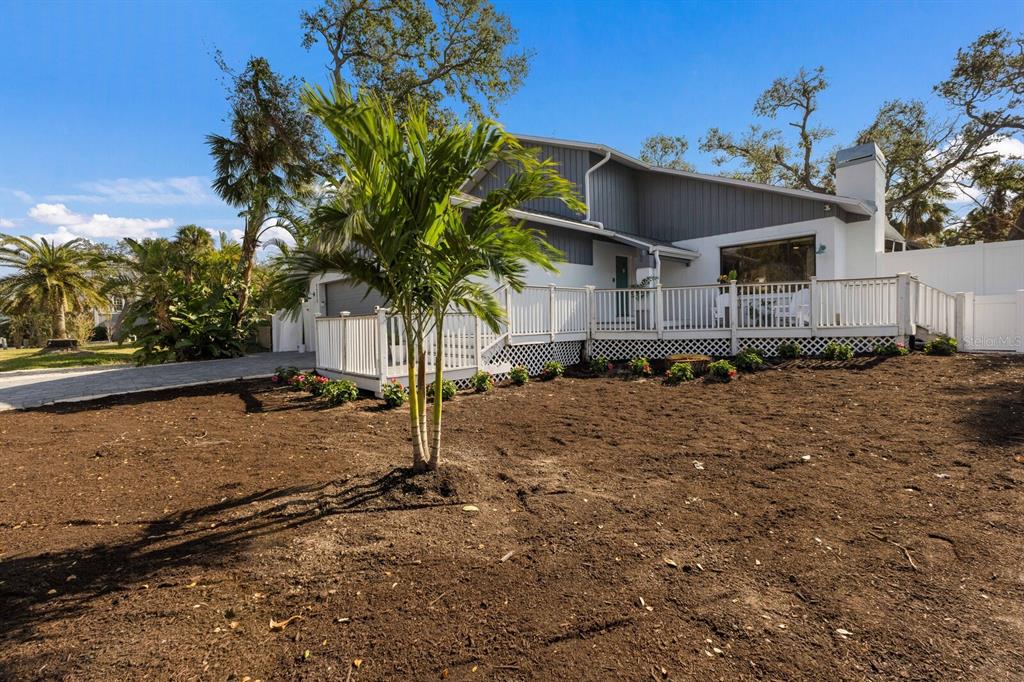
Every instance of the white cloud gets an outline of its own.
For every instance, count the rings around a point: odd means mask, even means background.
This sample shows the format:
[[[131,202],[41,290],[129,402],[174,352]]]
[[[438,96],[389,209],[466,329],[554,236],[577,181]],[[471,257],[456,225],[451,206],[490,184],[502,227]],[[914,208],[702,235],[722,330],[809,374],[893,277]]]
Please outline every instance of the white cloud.
[[[46,225],[57,226],[58,230],[54,235],[62,237],[72,235],[94,239],[131,237],[142,238],[158,236],[156,231],[172,227],[175,222],[170,218],[157,219],[116,217],[105,214],[93,214],[89,215],[76,213],[70,210],[62,203],[53,204],[39,203],[29,209],[28,216],[38,222]]]
[[[31,195],[24,191],[19,189],[3,187],[0,187],[0,193],[8,194],[13,196],[21,201],[25,203],[31,203],[32,199]]]
[[[32,238],[37,240],[44,239],[55,244],[62,244],[73,240],[80,237],[82,235],[76,235],[63,226],[59,226],[56,232],[50,233],[37,233],[32,235]]]
[[[209,190],[207,180],[198,176],[174,177],[157,180],[146,178],[125,178],[78,183],[77,187],[82,191],[77,194],[49,195],[47,200],[59,202],[118,203],[167,205],[193,205],[213,203],[218,201],[217,197]]]
[[[0,217],[0,228],[8,229],[16,227],[13,220],[8,219]]]

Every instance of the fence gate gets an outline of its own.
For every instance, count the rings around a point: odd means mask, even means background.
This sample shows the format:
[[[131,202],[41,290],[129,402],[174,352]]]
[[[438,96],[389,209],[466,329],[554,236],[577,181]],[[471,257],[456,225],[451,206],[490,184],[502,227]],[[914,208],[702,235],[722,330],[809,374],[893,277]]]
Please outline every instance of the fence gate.
[[[967,330],[965,350],[984,351],[1024,352],[1024,290],[1013,294],[983,295],[973,295],[972,330]]]

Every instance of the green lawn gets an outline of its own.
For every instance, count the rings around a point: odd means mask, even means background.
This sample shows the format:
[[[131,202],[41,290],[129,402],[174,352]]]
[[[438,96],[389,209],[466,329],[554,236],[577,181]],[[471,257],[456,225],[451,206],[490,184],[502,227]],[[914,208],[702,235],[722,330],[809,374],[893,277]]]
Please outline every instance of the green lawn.
[[[0,350],[0,372],[7,371],[33,369],[54,369],[72,367],[128,363],[132,362],[131,356],[137,347],[129,345],[119,346],[114,343],[90,343],[84,345],[80,351],[71,353],[65,352],[48,352],[38,348]]]

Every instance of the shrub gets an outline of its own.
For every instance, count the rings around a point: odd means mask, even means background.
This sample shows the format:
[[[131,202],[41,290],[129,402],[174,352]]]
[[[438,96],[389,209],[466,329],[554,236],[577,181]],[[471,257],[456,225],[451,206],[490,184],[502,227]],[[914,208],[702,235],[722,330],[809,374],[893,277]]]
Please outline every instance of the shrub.
[[[601,375],[610,372],[613,368],[613,364],[604,356],[590,358],[589,366],[590,372],[596,375]]]
[[[649,362],[646,358],[640,357],[630,359],[629,366],[630,372],[636,377],[650,376],[651,372],[651,367]]]
[[[564,366],[560,363],[556,361],[548,361],[543,366],[541,374],[542,379],[547,380],[552,380],[563,375],[564,373]]]
[[[958,351],[957,340],[945,335],[941,335],[937,338],[932,340],[925,344],[924,351],[927,355],[949,356],[954,354]]]
[[[708,365],[705,377],[705,381],[724,383],[731,381],[737,374],[737,369],[733,364],[726,360],[719,360]]]
[[[746,371],[755,371],[764,367],[766,363],[760,353],[756,349],[748,348],[741,351],[734,359],[734,363],[737,368]]]
[[[301,372],[296,367],[290,366],[280,366],[276,368],[274,375],[270,378],[272,382],[284,385],[290,384],[292,379]]]
[[[292,376],[287,380],[287,384],[293,388],[301,390],[305,388],[306,380],[306,374],[300,372]]]
[[[513,384],[520,386],[526,384],[529,380],[529,376],[528,369],[524,366],[520,365],[512,368],[509,373],[509,377]]]
[[[480,370],[476,372],[471,378],[471,383],[475,391],[479,393],[487,392],[493,389],[494,385],[494,377],[488,372]]]
[[[108,329],[106,325],[98,325],[93,328],[90,336],[90,340],[99,342],[104,341],[110,341]]]
[[[319,397],[328,404],[332,406],[355,400],[358,396],[358,388],[353,382],[346,380],[336,380],[326,382],[320,390]]]
[[[441,395],[442,401],[447,401],[453,398],[457,392],[457,387],[454,381],[446,379],[442,379],[441,388]],[[427,395],[432,398],[434,394],[435,383],[430,383],[427,388]]]
[[[851,346],[847,344],[840,343],[836,341],[830,341],[825,347],[822,354],[825,359],[832,360],[847,361],[853,358],[853,350]]]
[[[885,357],[902,356],[910,353],[905,344],[890,341],[886,343],[879,343],[874,346],[873,350],[873,354]]]
[[[393,379],[384,385],[381,391],[382,397],[385,403],[388,408],[396,408],[403,405],[407,397],[407,389],[396,380]]]
[[[302,387],[314,396],[319,396],[324,388],[330,381],[327,377],[315,374],[308,374]]]
[[[673,385],[688,381],[694,380],[694,372],[691,364],[687,362],[676,362],[666,372],[666,382]]]
[[[800,357],[802,350],[801,346],[796,341],[786,341],[779,344],[777,348],[777,353],[778,357],[786,359],[794,359]]]

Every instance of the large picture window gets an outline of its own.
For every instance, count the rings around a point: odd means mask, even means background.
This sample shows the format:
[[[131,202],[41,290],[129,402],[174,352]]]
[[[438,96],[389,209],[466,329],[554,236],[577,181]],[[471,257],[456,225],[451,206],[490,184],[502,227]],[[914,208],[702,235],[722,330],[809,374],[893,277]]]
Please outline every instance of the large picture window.
[[[727,275],[734,270],[739,282],[764,282],[805,281],[815,275],[815,236],[796,238],[721,248],[721,275]]]

